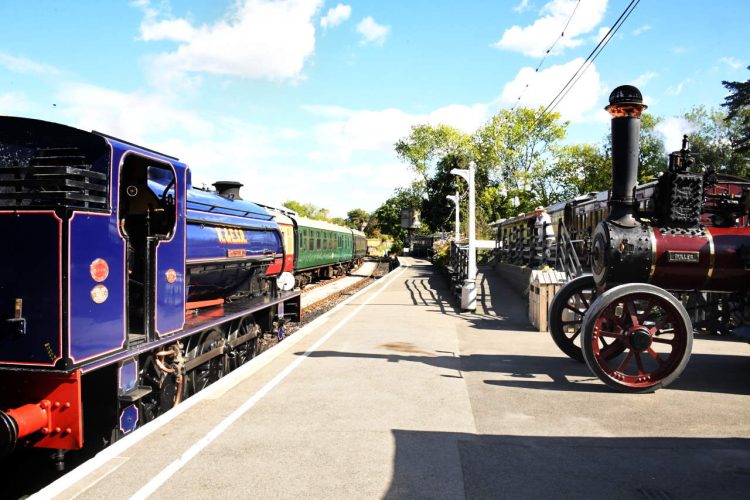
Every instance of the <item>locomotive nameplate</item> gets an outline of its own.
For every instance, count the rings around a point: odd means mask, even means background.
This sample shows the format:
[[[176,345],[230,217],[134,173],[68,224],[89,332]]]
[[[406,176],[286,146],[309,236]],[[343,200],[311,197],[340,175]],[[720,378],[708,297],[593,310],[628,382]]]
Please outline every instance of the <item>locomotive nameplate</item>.
[[[667,258],[668,262],[680,263],[697,264],[699,263],[699,251],[667,251]]]
[[[227,252],[227,257],[235,257],[233,258],[242,257],[246,257],[246,249],[228,249]]]

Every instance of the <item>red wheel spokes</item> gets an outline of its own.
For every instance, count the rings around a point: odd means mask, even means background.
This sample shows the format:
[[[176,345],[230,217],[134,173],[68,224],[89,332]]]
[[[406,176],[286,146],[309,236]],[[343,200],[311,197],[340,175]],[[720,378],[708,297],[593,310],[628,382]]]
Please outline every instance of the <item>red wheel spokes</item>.
[[[642,375],[646,374],[640,354],[640,352],[631,350],[630,351],[635,353],[636,364],[638,369],[638,375]]]
[[[635,351],[629,350],[627,355],[625,357],[621,364],[620,364],[616,370],[618,372],[622,372],[628,364],[632,358]]]
[[[660,356],[657,352],[650,348],[648,348],[646,352],[661,366],[664,364],[664,360],[662,360]]]
[[[631,320],[631,326],[636,327],[640,326],[640,322],[636,311],[635,306],[632,301],[627,301],[623,310],[623,321],[625,318],[626,311]]]
[[[595,333],[592,338],[596,363],[611,377],[626,386],[637,387],[649,386],[661,380],[671,373],[682,357],[689,333],[684,329],[677,312],[666,299],[634,293],[624,296],[610,307],[606,308],[595,320]],[[647,331],[653,344],[640,350],[633,347],[631,338],[637,328],[642,332]],[[623,349],[623,355],[615,355],[616,348]],[[661,352],[654,349],[654,344],[663,346]],[[618,315],[617,304],[623,308]],[[648,326],[652,319],[657,323]],[[672,338],[658,337],[667,334]],[[670,328],[662,330],[668,324]]]

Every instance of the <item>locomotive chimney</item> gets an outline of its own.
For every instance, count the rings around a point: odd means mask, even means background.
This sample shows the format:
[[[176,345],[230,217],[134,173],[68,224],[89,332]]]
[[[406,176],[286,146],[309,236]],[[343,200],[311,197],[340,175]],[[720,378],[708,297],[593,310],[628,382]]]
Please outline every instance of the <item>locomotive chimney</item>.
[[[633,227],[637,225],[635,218],[635,205],[634,192],[637,182],[639,151],[640,115],[647,107],[643,102],[641,93],[636,87],[628,85],[622,85],[613,90],[609,97],[609,105],[604,108],[612,115],[611,125],[612,147],[612,187],[608,220],[622,227]]]
[[[240,196],[240,189],[243,185],[242,183],[234,181],[217,181],[213,185],[220,196],[224,197],[231,200],[243,200]]]

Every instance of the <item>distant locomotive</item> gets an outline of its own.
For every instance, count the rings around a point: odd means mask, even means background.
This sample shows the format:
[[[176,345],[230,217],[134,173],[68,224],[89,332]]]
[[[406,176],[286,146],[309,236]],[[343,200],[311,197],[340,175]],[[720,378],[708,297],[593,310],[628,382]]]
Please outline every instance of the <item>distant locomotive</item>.
[[[641,188],[636,187],[639,144],[640,115],[645,106],[636,87],[622,86],[612,92],[607,109],[612,116],[613,181],[607,218],[596,226],[591,237],[590,256],[592,275],[583,275],[567,283],[556,295],[550,307],[550,331],[558,346],[572,357],[585,360],[593,372],[610,387],[625,392],[651,392],[674,381],[687,364],[692,348],[693,326],[684,302],[693,306],[702,296],[723,297],[724,314],[729,314],[728,304],[733,301],[743,307],[750,284],[750,227],[746,226],[750,190],[746,180],[700,171],[685,142],[682,151],[670,155],[669,170],[653,183]],[[574,345],[580,336],[580,347]]]
[[[103,134],[32,119],[0,117],[0,230],[7,240],[0,248],[3,273],[0,283],[0,455],[10,453],[17,445],[56,449],[61,466],[63,451],[80,449],[86,441],[112,440],[129,433],[254,356],[261,334],[276,331],[288,320],[300,320],[300,291],[282,290],[276,278],[292,269],[279,224],[266,209],[237,197],[232,185],[218,184],[219,193],[192,188],[189,167],[176,159]]]

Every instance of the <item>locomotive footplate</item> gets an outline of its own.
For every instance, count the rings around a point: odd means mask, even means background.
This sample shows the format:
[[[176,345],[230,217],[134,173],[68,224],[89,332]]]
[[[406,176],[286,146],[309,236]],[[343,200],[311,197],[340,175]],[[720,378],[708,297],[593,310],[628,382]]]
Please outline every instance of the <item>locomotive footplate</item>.
[[[262,299],[242,300],[230,301],[218,306],[192,311],[186,317],[185,330],[189,330],[205,328],[233,319],[266,310],[270,304],[283,304],[286,319],[296,322],[301,320],[301,291],[295,290],[287,292],[279,292],[279,299],[272,300],[266,296]]]

